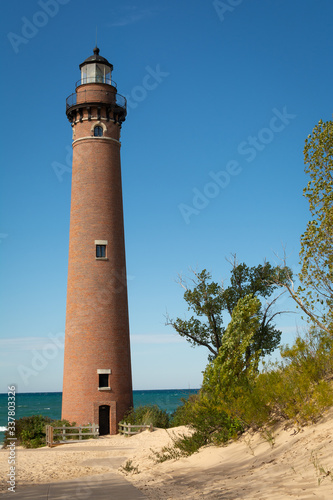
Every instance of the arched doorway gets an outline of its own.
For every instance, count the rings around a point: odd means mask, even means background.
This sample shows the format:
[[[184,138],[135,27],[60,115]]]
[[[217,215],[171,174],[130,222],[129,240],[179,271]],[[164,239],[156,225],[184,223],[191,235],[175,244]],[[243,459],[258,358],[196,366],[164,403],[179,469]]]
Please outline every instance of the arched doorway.
[[[110,406],[106,405],[102,405],[100,406],[99,407],[99,435],[103,435],[110,434]]]

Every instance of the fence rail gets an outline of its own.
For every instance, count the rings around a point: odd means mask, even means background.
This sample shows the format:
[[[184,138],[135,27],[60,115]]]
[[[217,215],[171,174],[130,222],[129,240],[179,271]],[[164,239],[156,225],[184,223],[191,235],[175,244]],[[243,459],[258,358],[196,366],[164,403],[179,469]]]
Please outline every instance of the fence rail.
[[[87,436],[99,437],[99,427],[97,424],[93,424],[90,426],[85,426],[71,427],[65,426],[59,427],[55,427],[48,425],[45,426],[46,436],[46,442],[47,446],[52,447],[55,443],[59,443],[74,442],[82,439]],[[68,439],[74,436],[78,436],[78,440]],[[80,432],[71,432],[74,430],[78,430]],[[86,430],[90,431],[92,432],[82,432]],[[57,439],[61,436],[62,440]],[[54,432],[56,431],[62,431],[60,432]]]
[[[124,423],[124,424],[119,423],[118,425],[118,429],[120,434],[129,435],[134,435],[148,429],[149,429],[151,433],[154,429],[154,428],[152,424],[148,425],[138,425],[128,424]],[[139,429],[137,430],[132,430],[134,429]]]

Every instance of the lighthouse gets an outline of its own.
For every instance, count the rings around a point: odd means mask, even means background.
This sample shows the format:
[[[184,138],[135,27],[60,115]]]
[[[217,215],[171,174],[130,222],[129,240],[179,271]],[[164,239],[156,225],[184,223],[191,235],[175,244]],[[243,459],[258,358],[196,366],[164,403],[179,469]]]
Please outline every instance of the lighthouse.
[[[69,251],[62,409],[62,418],[79,425],[98,424],[101,435],[117,433],[118,423],[133,404],[128,311],[121,172],[120,153],[120,131],[126,116],[126,99],[118,93],[116,85],[112,78],[113,65],[99,54],[99,49],[95,47],[93,54],[80,64],[81,78],[76,84],[76,91],[66,99],[66,113],[72,128],[72,143],[73,151]]]

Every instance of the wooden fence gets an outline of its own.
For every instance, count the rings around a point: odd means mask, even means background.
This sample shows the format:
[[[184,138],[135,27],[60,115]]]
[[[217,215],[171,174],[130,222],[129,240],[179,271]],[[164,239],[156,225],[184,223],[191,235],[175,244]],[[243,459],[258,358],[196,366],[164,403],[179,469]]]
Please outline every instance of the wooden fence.
[[[99,437],[99,425],[93,424],[90,426],[68,427],[64,426],[60,427],[55,427],[48,425],[45,426],[46,436],[46,442],[47,446],[52,447],[56,443],[61,443],[74,442],[80,440],[87,436]],[[72,439],[73,436],[78,436],[77,440]],[[74,430],[78,430],[80,432],[71,432]],[[86,430],[90,431],[92,432],[82,432]]]
[[[120,434],[129,435],[134,435],[148,429],[149,429],[151,433],[154,429],[154,428],[152,424],[148,425],[138,425],[128,424],[124,423],[124,424],[119,423],[118,425],[118,429]]]

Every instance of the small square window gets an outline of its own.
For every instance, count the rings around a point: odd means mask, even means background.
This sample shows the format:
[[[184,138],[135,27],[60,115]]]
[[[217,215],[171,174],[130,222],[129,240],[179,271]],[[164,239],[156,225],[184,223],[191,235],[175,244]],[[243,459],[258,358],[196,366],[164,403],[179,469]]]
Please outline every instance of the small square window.
[[[109,374],[99,374],[99,388],[109,387]]]
[[[96,245],[96,258],[106,258],[106,245]]]

